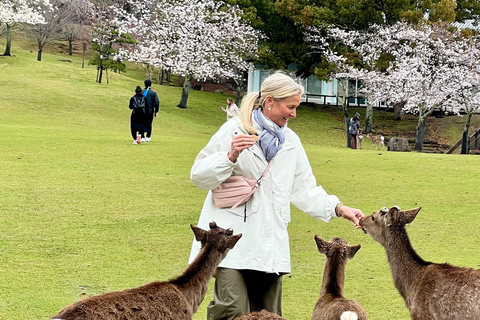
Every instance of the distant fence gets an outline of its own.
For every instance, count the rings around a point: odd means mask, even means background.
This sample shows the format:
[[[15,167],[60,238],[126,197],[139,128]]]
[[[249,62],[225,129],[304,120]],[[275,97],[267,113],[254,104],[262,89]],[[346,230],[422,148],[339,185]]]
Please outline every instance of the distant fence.
[[[321,105],[332,105],[336,106],[340,105],[338,99],[343,97],[342,96],[315,94],[305,93],[304,96],[305,104],[310,102],[315,103]],[[347,96],[347,106],[358,107],[366,107],[367,105],[365,98],[357,96]],[[379,103],[374,107],[385,108],[389,108],[388,104],[383,103]]]
[[[479,128],[476,132],[469,137],[468,147],[468,151],[472,150],[476,150],[480,149],[480,130]]]

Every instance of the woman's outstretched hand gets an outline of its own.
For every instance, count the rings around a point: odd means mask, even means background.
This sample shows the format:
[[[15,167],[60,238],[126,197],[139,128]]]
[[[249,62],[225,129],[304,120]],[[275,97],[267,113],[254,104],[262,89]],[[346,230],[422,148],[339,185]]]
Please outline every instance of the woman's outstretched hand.
[[[337,209],[337,215],[353,222],[356,228],[359,229],[360,227],[359,222],[361,218],[365,216],[361,210],[355,208],[351,208],[343,205],[339,205]]]

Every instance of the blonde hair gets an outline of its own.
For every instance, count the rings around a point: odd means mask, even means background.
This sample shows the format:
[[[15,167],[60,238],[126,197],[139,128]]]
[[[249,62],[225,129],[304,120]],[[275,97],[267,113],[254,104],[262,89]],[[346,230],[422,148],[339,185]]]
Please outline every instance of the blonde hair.
[[[240,110],[240,119],[246,130],[249,134],[253,134],[257,133],[252,124],[252,115],[253,111],[264,106],[266,97],[270,96],[276,100],[282,100],[298,94],[303,95],[304,91],[304,87],[286,74],[282,72],[276,72],[265,79],[262,83],[260,88],[260,92],[253,92],[246,95],[242,100]]]

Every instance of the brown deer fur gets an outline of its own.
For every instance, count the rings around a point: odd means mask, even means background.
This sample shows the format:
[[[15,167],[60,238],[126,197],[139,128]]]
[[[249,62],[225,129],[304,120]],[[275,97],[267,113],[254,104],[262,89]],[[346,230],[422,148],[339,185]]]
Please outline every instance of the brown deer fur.
[[[191,225],[194,234],[197,241],[201,241],[202,248],[198,255],[180,276],[169,281],[155,282],[136,288],[115,292],[106,293],[86,298],[65,307],[51,319],[76,320],[147,320],[153,319],[164,320],[183,320],[192,319],[193,315],[203,300],[207,290],[208,284],[218,265],[225,257],[229,250],[233,248],[242,235],[233,235],[233,229],[223,229],[217,226],[215,222],[211,222],[209,232]]]
[[[425,261],[414,251],[404,226],[413,221],[421,208],[402,211],[397,207],[385,208],[361,219],[360,224],[365,233],[369,234],[372,238],[384,246],[390,266],[395,286],[405,301],[413,320],[480,320],[480,270],[453,266],[449,264],[439,264]]]
[[[270,312],[269,312],[265,310],[261,310],[263,311],[259,311],[246,314],[235,319],[238,320],[289,320],[282,317]]]
[[[334,238],[328,242],[316,235],[314,238],[320,253],[325,254],[326,257],[322,282],[320,296],[314,308],[312,320],[329,320],[352,319],[366,320],[367,316],[361,305],[355,301],[347,299],[343,296],[344,292],[345,273],[347,260],[353,258],[356,253],[361,247],[360,245],[350,246],[344,239],[338,238]],[[352,315],[349,319],[348,315]]]
[[[384,136],[380,134],[376,135],[372,135],[372,133],[369,133],[366,135],[367,137],[378,150],[380,146],[381,147],[383,151],[385,147],[384,140],[385,140]]]
[[[362,130],[363,129],[359,129],[357,136],[357,149],[362,149],[363,147],[364,136]]]

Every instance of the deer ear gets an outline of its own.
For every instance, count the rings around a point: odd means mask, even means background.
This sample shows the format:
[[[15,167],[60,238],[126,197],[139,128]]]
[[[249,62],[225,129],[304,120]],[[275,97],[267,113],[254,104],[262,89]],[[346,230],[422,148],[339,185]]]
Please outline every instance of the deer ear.
[[[421,209],[421,207],[419,207],[417,208],[408,210],[401,212],[403,214],[404,220],[406,224],[411,223],[416,217],[418,213]]]
[[[327,253],[329,244],[317,235],[315,235],[314,238],[319,252],[323,254],[325,254]]]
[[[233,248],[241,237],[242,237],[242,234],[236,234],[238,235],[231,236],[228,241],[228,246],[230,249],[234,249]]]
[[[206,236],[206,231],[202,229],[192,225],[190,225],[191,228],[195,236],[195,238],[196,240],[201,242],[201,241],[205,240]]]
[[[390,208],[386,216],[387,226],[390,226],[395,223],[398,219],[399,207],[395,206],[391,208]]]
[[[348,247],[347,254],[348,259],[352,259],[361,247],[361,246],[359,243],[358,245],[350,246]]]

